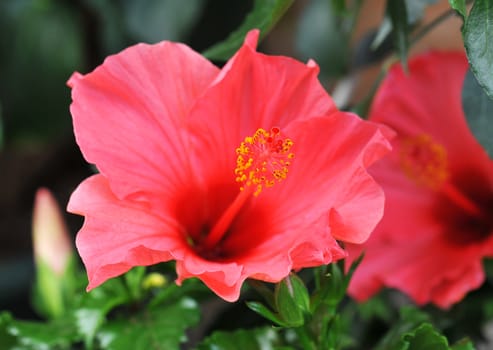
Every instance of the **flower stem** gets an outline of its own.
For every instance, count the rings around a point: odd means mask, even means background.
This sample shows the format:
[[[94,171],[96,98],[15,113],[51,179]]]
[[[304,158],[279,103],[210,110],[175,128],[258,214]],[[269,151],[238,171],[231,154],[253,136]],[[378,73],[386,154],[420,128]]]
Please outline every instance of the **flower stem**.
[[[431,22],[424,26],[418,31],[416,33],[410,40],[409,44],[411,46],[420,40],[433,29],[447,19],[452,16],[455,15],[456,11],[452,9],[451,9],[444,12],[432,20]]]

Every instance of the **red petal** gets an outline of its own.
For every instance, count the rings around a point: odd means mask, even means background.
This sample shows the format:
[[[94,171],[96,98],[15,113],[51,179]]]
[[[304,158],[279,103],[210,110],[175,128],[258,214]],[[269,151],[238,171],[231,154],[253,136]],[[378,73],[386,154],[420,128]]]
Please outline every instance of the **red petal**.
[[[124,273],[134,266],[149,265],[180,257],[187,248],[180,233],[178,224],[171,218],[155,214],[148,204],[127,200],[123,201],[118,199],[110,190],[108,181],[101,175],[96,175],[83,181],[72,195],[68,205],[68,211],[86,216],[85,221],[77,236],[76,243],[79,253],[86,267],[89,279],[88,289],[92,289],[108,279]]]
[[[288,57],[264,55],[255,51],[256,34],[255,30],[248,35],[244,45],[222,70],[215,82],[199,100],[191,113],[193,130],[197,133],[197,149],[201,150],[206,164],[210,165],[207,177],[217,177],[217,173],[225,174],[233,181],[236,158],[235,150],[246,136],[251,136],[259,127],[269,130],[273,127],[283,128],[292,121],[322,115],[335,110],[335,105],[317,79],[319,69],[312,63],[307,65]],[[207,161],[212,154],[214,162]],[[214,123],[210,122],[213,117]]]
[[[383,212],[384,196],[381,188],[365,170],[372,162],[386,154],[390,148],[388,138],[392,133],[387,128],[363,121],[350,113],[336,112],[329,117],[313,118],[308,121],[294,123],[285,131],[294,142],[292,150],[295,155],[286,180],[265,192],[265,196],[272,196],[274,215],[279,221],[278,226],[287,227],[301,221],[317,220],[322,215],[328,213],[332,236],[339,240],[350,242],[361,242],[365,240],[381,218]]]
[[[205,90],[218,73],[218,69],[202,57],[184,45],[167,42],[163,42],[155,45],[140,44],[129,48],[118,54],[107,58],[103,64],[91,73],[84,76],[76,73],[69,81],[72,91],[73,102],[71,106],[76,139],[84,155],[89,162],[96,164],[98,168],[108,179],[112,190],[121,199],[127,194],[143,191],[154,193],[168,193],[194,177],[195,170],[191,166],[187,150],[189,146],[185,126],[189,112],[196,100]]]

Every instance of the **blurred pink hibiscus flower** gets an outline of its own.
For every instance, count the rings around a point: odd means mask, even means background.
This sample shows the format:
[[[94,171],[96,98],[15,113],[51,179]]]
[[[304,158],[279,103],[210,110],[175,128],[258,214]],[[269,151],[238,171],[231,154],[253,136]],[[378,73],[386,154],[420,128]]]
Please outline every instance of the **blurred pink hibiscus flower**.
[[[383,191],[367,173],[365,168],[389,151],[388,129],[338,110],[317,79],[318,68],[312,60],[306,65],[290,58],[260,54],[255,51],[259,32],[251,30],[239,51],[221,70],[186,46],[165,41],[154,45],[139,44],[106,59],[103,64],[87,75],[75,73],[68,82],[73,91],[71,109],[76,139],[87,161],[96,165],[100,172],[82,182],[71,197],[67,210],[85,216],[85,222],[77,236],[76,245],[87,270],[89,281],[88,290],[136,266],[176,260],[177,283],[195,276],[228,302],[238,300],[241,284],[248,278],[277,283],[293,269],[321,265],[343,258],[346,254],[336,241],[364,242],[383,214]]]
[[[379,88],[370,112],[370,120],[387,124],[397,132],[397,136],[393,141],[393,151],[385,159],[371,167],[370,172],[383,187],[386,195],[385,214],[369,240],[362,246],[347,246],[352,260],[364,250],[366,255],[353,277],[349,287],[349,294],[359,300],[366,300],[385,286],[402,290],[418,304],[432,303],[442,308],[446,308],[461,300],[467,292],[479,287],[485,279],[482,263],[483,257],[493,257],[493,162],[469,130],[461,104],[461,91],[468,65],[464,53],[439,53],[435,52],[416,57],[409,62],[409,74],[405,73],[400,65],[395,65]]]

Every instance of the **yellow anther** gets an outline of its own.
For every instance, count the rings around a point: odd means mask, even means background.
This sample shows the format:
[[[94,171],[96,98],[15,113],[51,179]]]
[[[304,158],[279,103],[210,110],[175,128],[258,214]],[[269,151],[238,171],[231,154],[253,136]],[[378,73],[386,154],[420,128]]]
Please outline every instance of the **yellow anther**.
[[[248,186],[255,186],[255,190],[254,195],[256,196],[262,191],[264,187],[272,187],[276,182],[280,182],[287,178],[288,169],[294,156],[290,151],[293,145],[292,140],[281,137],[279,128],[272,128],[269,132],[260,128],[251,136],[246,137],[236,150],[237,156],[235,173],[236,177],[236,181],[242,184],[241,190]]]
[[[437,189],[448,179],[449,175],[447,153],[443,145],[437,143],[427,134],[422,134],[405,139],[401,144],[399,153],[400,161],[400,165],[406,175],[420,185],[432,188]]]

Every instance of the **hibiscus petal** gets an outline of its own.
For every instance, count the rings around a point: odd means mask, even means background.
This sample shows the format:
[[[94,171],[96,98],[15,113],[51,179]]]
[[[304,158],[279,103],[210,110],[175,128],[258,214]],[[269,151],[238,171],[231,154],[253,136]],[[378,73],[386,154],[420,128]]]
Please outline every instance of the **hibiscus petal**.
[[[329,223],[333,237],[348,242],[362,242],[367,238],[383,214],[384,195],[381,188],[366,171],[366,167],[389,151],[388,138],[393,134],[389,129],[371,123],[363,122],[353,114],[337,112],[328,117],[321,117],[293,123],[285,131],[294,142],[293,151],[295,155],[286,180],[265,192],[265,196],[273,196],[277,204],[273,209],[278,220],[277,225],[288,227],[299,221],[312,221],[329,212]]]
[[[124,201],[120,200],[111,192],[108,181],[101,175],[95,175],[82,182],[72,195],[68,205],[68,211],[86,216],[85,221],[76,238],[77,248],[87,270],[89,281],[88,290],[94,288],[108,279],[124,273],[134,266],[149,265],[180,257],[187,248],[180,233],[178,224],[172,219],[154,214],[149,206],[140,202]]]
[[[385,203],[385,214],[375,230],[380,238],[395,241],[399,241],[406,245],[409,239],[414,239],[417,231],[426,236],[431,232],[440,232],[447,223],[437,221],[435,215],[437,202],[436,193],[431,189],[417,186],[415,182],[405,175],[398,163],[391,154],[382,161],[375,164],[369,169],[370,174],[383,186],[386,200]],[[397,228],[401,227],[405,222],[405,228],[399,231],[398,235],[394,233]]]
[[[481,263],[482,258],[491,254],[493,241],[484,230],[487,226],[480,221],[485,217],[475,217],[476,213],[468,212],[468,201],[473,200],[472,207],[488,202],[488,192],[493,182],[491,161],[468,129],[461,104],[462,85],[467,67],[467,60],[464,53],[430,53],[413,58],[409,63],[409,75],[398,65],[393,67],[379,89],[373,102],[369,120],[388,124],[397,131],[395,151],[387,158],[370,169],[370,173],[382,184],[386,195],[385,215],[364,247],[348,246],[350,260],[355,259],[362,250],[366,250],[366,256],[354,275],[348,292],[360,300],[368,298],[384,286],[396,288],[403,291],[419,304],[430,302],[445,308],[461,300],[468,291],[480,286],[484,279]],[[436,188],[419,183],[404,173],[398,146],[404,141],[422,134],[430,135],[433,142],[443,146],[446,153],[446,170],[449,176],[446,183]],[[489,216],[487,206],[485,213]]]
[[[108,57],[102,65],[87,75],[74,74],[68,83],[72,88],[73,102],[70,107],[77,141],[86,159],[90,162],[96,164],[98,168],[108,179],[113,192],[120,198],[132,193],[143,191],[155,193],[167,193],[193,177],[194,171],[190,165],[187,152],[188,142],[184,134],[184,126],[189,112],[198,97],[202,94],[218,73],[218,69],[200,55],[184,45],[167,42],[162,42],[155,45],[140,44],[129,48],[116,55]]]
[[[431,52],[411,59],[409,63],[409,72],[405,72],[400,64],[393,66],[377,92],[370,111],[370,120],[383,123],[390,126],[402,136],[413,136],[425,133],[431,135],[434,141],[445,146],[452,171],[469,167],[484,168],[489,162],[487,154],[469,130],[462,106],[461,92],[468,64],[466,56],[461,52]],[[446,119],[447,127],[443,126]]]
[[[356,270],[351,280],[348,291],[351,296],[361,301],[367,300],[383,286],[399,289],[411,297],[416,303],[421,305],[431,301],[442,308],[446,308],[461,300],[467,292],[480,286],[484,279],[481,263],[481,256],[479,252],[479,247],[469,246],[459,250],[455,247],[445,242],[440,234],[416,236],[414,240],[410,240],[404,245],[397,245],[385,240],[370,238],[365,247],[366,251],[363,262]],[[348,247],[351,255],[355,255],[356,250],[362,247]]]
[[[275,126],[282,127],[295,119],[304,119],[325,114],[336,109],[335,105],[317,79],[319,69],[314,63],[304,64],[291,58],[279,56],[268,56],[255,51],[256,37],[258,33],[254,31],[249,33],[244,45],[222,70],[212,87],[198,100],[191,113],[192,129],[196,131],[197,151],[203,160],[203,168],[209,169],[203,176],[216,178],[218,172],[227,175],[233,182],[236,157],[235,150],[246,136],[252,136],[258,128],[270,129]],[[209,162],[208,157],[204,157],[204,151],[208,154],[213,154],[216,162]]]
[[[180,284],[184,280],[191,277],[197,277],[213,291],[225,300],[232,302],[236,301],[239,297],[241,287],[246,277],[242,275],[242,266],[235,263],[223,263],[206,260],[195,254],[192,253],[185,256],[183,260],[177,261],[176,269],[178,276],[177,283]]]
[[[301,222],[294,224],[287,230],[278,231],[277,226],[267,227],[263,228],[269,232],[265,235],[269,238],[249,252],[239,260],[244,266],[244,273],[253,278],[271,282],[277,282],[288,275],[290,270],[323,265],[345,258],[346,254],[331,235],[330,230],[327,224],[327,215],[323,215],[313,222],[307,221]],[[269,265],[269,270],[264,267]]]

